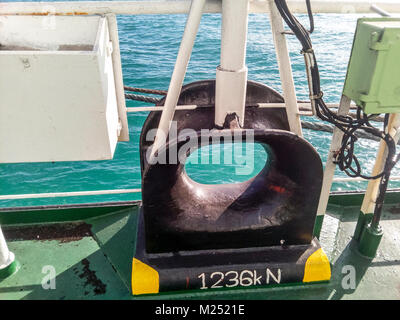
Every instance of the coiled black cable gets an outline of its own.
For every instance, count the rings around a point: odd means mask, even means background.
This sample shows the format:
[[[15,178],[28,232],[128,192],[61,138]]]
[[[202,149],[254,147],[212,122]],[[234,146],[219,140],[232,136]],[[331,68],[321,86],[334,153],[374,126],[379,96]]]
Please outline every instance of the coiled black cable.
[[[310,85],[310,98],[314,100],[316,115],[322,120],[333,124],[343,132],[343,136],[340,150],[336,155],[335,164],[350,177],[361,177],[365,179],[376,179],[382,177],[390,171],[399,159],[393,160],[396,150],[395,143],[389,133],[380,130],[372,126],[369,121],[371,117],[375,116],[374,114],[368,115],[364,113],[362,109],[358,107],[355,119],[346,115],[339,115],[328,108],[322,98],[323,95],[320,86],[320,79],[317,61],[312,47],[312,43],[308,32],[300,22],[291,13],[285,0],[274,0],[277,8],[285,22],[302,45],[302,53],[309,56],[310,62],[310,72],[312,81]],[[369,176],[362,173],[362,169],[359,161],[354,151],[357,138],[354,133],[358,130],[363,130],[384,140],[388,147],[388,161],[391,163],[383,169],[379,174],[373,176]],[[306,2],[309,15],[311,8],[308,0]],[[386,116],[385,129],[387,126],[387,118]]]

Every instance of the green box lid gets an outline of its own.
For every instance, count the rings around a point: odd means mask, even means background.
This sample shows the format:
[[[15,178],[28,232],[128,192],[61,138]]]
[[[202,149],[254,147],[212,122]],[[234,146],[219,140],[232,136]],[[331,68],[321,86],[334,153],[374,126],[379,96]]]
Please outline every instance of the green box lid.
[[[366,112],[371,114],[378,113],[396,113],[400,112],[400,18],[362,18],[357,21],[357,26],[354,38],[352,51],[348,67],[343,93],[345,95],[352,100]]]

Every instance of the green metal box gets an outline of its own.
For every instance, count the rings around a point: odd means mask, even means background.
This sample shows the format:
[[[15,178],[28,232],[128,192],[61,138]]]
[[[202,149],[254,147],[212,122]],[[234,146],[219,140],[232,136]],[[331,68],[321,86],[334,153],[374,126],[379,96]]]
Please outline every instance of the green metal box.
[[[354,38],[352,51],[349,63],[344,87],[343,94],[355,102],[358,106],[362,107],[365,113],[373,114],[380,113],[396,113],[400,112],[400,18],[362,18],[357,21],[357,26]]]

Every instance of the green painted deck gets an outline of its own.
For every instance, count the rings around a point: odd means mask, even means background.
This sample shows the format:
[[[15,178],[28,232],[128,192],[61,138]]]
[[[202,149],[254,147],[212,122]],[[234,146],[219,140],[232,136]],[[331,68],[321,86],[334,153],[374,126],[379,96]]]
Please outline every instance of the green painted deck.
[[[42,231],[43,224],[16,227],[12,225],[3,226],[10,250],[14,252],[22,267],[17,273],[0,282],[0,299],[191,299],[378,299],[400,299],[400,205],[396,195],[391,195],[394,201],[389,201],[384,210],[382,224],[384,235],[376,258],[371,261],[360,256],[354,249],[355,243],[351,241],[359,212],[358,197],[351,195],[333,197],[328,208],[328,214],[325,218],[320,238],[322,245],[332,264],[332,280],[328,283],[271,287],[262,287],[192,291],[168,293],[135,297],[131,296],[129,289],[130,283],[131,260],[133,256],[138,206],[131,206],[126,208],[116,207],[117,211],[95,218],[87,218],[83,223],[68,224],[63,236]],[[42,273],[43,267],[47,265],[55,266],[56,275],[56,289],[43,289],[41,282],[47,273]],[[342,282],[348,272],[343,266],[354,266],[356,273],[356,289],[343,289]],[[65,227],[64,223],[56,225],[60,227]],[[68,237],[68,230],[74,230]],[[341,206],[336,203],[347,204]]]

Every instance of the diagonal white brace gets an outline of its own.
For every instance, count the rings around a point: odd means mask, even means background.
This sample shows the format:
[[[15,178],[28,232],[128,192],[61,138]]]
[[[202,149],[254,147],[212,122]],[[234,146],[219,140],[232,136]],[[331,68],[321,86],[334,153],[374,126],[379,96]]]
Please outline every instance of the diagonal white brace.
[[[159,125],[156,133],[156,137],[151,151],[150,158],[154,157],[155,153],[165,142],[165,138],[167,137],[179,97],[189,61],[199,26],[206,0],[192,0],[190,9],[181,43],[166,98]]]

